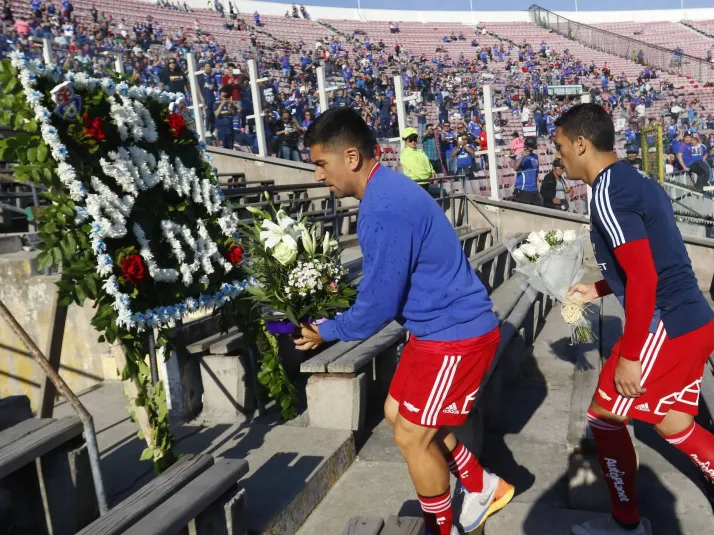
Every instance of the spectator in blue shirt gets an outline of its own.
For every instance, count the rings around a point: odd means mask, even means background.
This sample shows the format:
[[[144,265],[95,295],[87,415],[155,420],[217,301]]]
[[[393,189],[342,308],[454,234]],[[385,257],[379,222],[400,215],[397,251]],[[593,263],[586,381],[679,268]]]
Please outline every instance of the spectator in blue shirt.
[[[517,173],[516,180],[513,192],[513,200],[520,203],[539,206],[543,205],[542,198],[538,190],[538,186],[537,182],[539,166],[538,158],[535,153],[537,148],[537,140],[533,137],[528,137],[525,141],[525,148],[516,158],[514,162],[514,169]]]
[[[697,189],[701,189],[708,184],[711,172],[711,169],[704,159],[707,155],[707,148],[696,139],[694,139],[690,133],[686,133],[682,144],[678,148],[677,158],[683,170],[691,173],[696,176],[696,181],[692,181]]]
[[[450,159],[453,160],[456,170],[456,175],[465,175],[467,179],[473,178],[473,154],[475,150],[474,146],[469,143],[468,135],[464,134],[457,137],[457,144],[452,153]]]
[[[205,127],[207,136],[211,136],[215,127],[215,123],[214,106],[216,98],[216,85],[210,62],[206,63],[203,70],[197,76],[197,83],[199,87],[199,97],[206,111],[205,116]]]

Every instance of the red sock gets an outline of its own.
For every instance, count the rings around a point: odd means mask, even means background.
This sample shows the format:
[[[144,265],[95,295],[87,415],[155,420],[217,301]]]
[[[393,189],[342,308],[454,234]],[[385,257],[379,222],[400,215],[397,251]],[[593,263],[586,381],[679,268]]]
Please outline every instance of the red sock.
[[[595,441],[601,469],[610,492],[612,507],[612,514],[615,519],[625,526],[636,526],[641,521],[637,504],[636,486],[637,459],[633,443],[625,425],[612,423],[602,419],[592,411],[588,409],[588,417]]]
[[[445,455],[450,472],[459,479],[468,492],[479,492],[483,490],[483,475],[484,471],[475,456],[461,443],[457,443],[457,446],[449,454]]]
[[[692,425],[680,433],[664,437],[668,442],[687,455],[702,471],[714,484],[714,436],[696,423],[694,421]]]
[[[424,514],[425,524],[431,535],[450,535],[453,521],[453,515],[450,489],[448,488],[442,495],[431,497],[424,497],[418,494],[418,498]]]

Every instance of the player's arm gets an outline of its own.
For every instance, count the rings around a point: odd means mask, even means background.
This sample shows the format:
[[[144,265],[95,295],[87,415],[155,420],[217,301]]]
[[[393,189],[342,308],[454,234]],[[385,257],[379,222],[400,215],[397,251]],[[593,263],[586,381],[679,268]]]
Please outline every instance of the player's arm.
[[[594,221],[602,235],[614,252],[617,262],[626,275],[625,294],[625,326],[620,348],[620,356],[628,360],[639,360],[641,350],[648,336],[655,309],[658,278],[650,243],[641,206],[642,192],[635,183],[623,181],[612,182],[608,173],[604,179],[606,184],[600,184],[600,194],[596,196]],[[598,293],[609,290],[605,283],[601,283],[598,288]]]
[[[295,341],[298,349],[312,349],[324,341],[342,340],[346,341],[367,339],[396,317],[404,298],[411,268],[412,250],[412,228],[402,217],[384,213],[368,215],[364,220],[360,235],[364,237],[362,248],[364,252],[363,267],[364,276],[355,303],[343,314],[323,323],[317,328],[310,326],[303,326],[301,338]],[[314,334],[320,338],[314,340]]]
[[[640,354],[648,336],[656,305],[656,296],[658,277],[651,249],[649,238],[641,238],[623,244],[614,250],[618,263],[625,273],[627,279],[625,293],[625,325],[620,348],[620,356],[628,360],[635,361],[640,360]]]
[[[623,335],[620,343],[619,358],[614,376],[615,386],[618,394],[627,397],[637,397],[646,390],[641,386],[642,368],[640,356],[649,334],[649,329],[655,312],[658,276],[644,220],[644,214],[640,207],[642,196],[634,184],[623,182],[615,184],[607,182],[603,194],[596,197],[595,209],[597,213],[597,223],[603,235],[613,249],[617,262],[626,275],[625,296],[625,322]]]
[[[594,287],[597,297],[604,297],[608,295],[612,294],[612,290],[609,285],[606,279],[602,279],[594,284]]]

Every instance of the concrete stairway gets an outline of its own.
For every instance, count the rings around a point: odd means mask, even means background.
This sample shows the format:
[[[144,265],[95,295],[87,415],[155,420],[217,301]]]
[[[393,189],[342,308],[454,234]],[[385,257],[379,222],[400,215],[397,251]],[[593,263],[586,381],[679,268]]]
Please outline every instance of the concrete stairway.
[[[569,473],[573,451],[569,443],[571,404],[580,397],[573,394],[574,376],[583,367],[582,352],[569,345],[569,330],[562,320],[557,306],[542,325],[531,348],[523,348],[526,355],[521,371],[503,386],[497,419],[487,422],[480,459],[484,466],[513,483],[518,491],[512,503],[487,521],[484,532],[488,535],[568,535],[572,525],[607,513],[609,501],[596,464],[591,470],[592,478],[578,489],[577,504],[573,504],[572,482]],[[352,516],[420,516],[420,509],[405,465],[392,441],[391,430],[385,421],[375,418],[369,434],[357,443],[357,457],[354,463],[307,520],[297,535],[339,534]],[[642,513],[651,520],[655,535],[692,535],[710,532],[713,520],[712,509],[704,494],[698,470],[685,458],[659,438],[652,429],[644,425],[634,425],[634,435],[641,462],[638,486]],[[608,300],[604,306],[603,348],[607,353],[622,330],[621,313],[614,301]],[[598,324],[596,312],[591,320]]]
[[[532,350],[521,348],[526,355],[520,373],[515,373],[503,386],[496,419],[488,418],[480,458],[485,466],[517,485],[517,495],[514,502],[487,522],[485,532],[490,535],[545,534],[567,534],[572,523],[589,516],[581,512],[567,510],[567,464],[566,439],[573,370],[568,328],[555,310],[550,314],[538,333]],[[391,429],[384,420],[376,419],[368,436],[358,446],[357,460],[309,518],[298,535],[339,534],[351,516],[385,516],[393,515],[420,516],[420,510],[405,464],[392,440]]]

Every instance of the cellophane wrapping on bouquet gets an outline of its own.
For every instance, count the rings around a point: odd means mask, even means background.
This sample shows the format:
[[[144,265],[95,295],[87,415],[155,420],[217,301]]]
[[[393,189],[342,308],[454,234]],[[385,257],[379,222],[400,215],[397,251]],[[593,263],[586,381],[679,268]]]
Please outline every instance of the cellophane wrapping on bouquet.
[[[582,279],[585,271],[583,266],[584,246],[588,239],[588,236],[577,236],[574,231],[555,230],[550,232],[540,231],[531,233],[522,245],[515,240],[506,241],[506,245],[516,263],[515,276],[524,290],[540,292],[562,302],[561,314],[566,322],[571,325],[571,339],[573,343],[586,343],[594,340],[595,336],[585,317],[588,308],[579,294],[568,295],[569,289]]]

